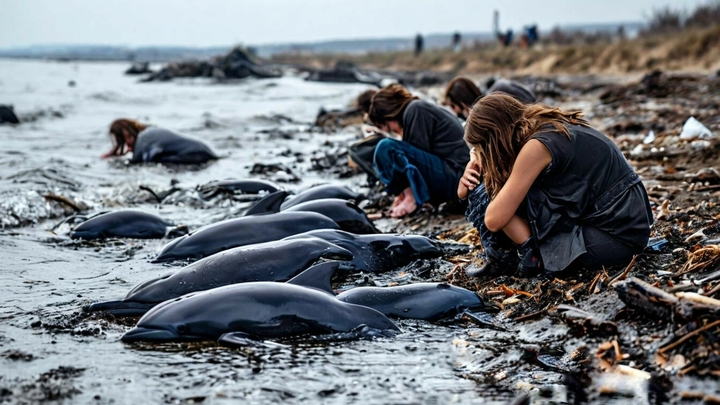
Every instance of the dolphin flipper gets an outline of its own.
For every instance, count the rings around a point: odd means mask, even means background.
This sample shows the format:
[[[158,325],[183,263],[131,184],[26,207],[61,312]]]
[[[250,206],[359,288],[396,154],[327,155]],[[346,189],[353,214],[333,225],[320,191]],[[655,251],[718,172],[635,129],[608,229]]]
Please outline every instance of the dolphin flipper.
[[[227,347],[244,347],[267,348],[278,348],[287,347],[289,346],[274,342],[266,341],[260,341],[255,339],[249,334],[242,332],[231,332],[221,335],[217,342],[221,345]]]
[[[465,319],[480,326],[489,328],[501,331],[508,331],[508,329],[498,323],[494,316],[488,313],[482,312],[476,312],[465,310],[457,315],[456,319]]]
[[[350,341],[360,339],[372,339],[382,337],[394,337],[397,333],[396,331],[388,330],[382,330],[370,327],[364,324],[363,324],[348,332],[328,334],[326,335],[313,336],[311,340],[323,342],[335,342]]]

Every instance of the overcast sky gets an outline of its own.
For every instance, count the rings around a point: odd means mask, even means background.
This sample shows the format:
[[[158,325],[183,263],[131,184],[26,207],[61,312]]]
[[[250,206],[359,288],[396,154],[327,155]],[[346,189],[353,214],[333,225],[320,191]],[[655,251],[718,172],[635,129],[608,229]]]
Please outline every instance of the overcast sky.
[[[0,47],[4,48],[40,44],[98,44],[135,46],[148,45],[221,46],[243,43],[248,45],[360,38],[401,37],[413,36],[417,33],[488,32],[492,30],[492,10],[499,9],[501,29],[518,28],[533,22],[543,29],[559,24],[629,21],[641,21],[655,9],[670,4],[690,10],[707,0],[370,0],[0,0]]]

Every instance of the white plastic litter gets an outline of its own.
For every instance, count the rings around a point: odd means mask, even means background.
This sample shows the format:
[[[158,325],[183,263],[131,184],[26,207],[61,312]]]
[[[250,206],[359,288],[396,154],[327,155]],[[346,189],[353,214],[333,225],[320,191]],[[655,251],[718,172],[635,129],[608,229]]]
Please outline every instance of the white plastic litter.
[[[686,140],[700,138],[709,138],[713,136],[712,132],[705,126],[692,116],[684,124],[680,135],[680,139],[684,139]]]
[[[646,144],[650,144],[654,142],[656,138],[653,130],[650,130],[647,136],[644,138],[643,143]]]

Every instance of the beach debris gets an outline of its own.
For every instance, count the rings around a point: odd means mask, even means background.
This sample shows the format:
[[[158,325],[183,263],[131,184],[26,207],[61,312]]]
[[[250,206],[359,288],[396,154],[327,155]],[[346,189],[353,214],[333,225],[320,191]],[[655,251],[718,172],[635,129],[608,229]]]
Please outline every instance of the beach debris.
[[[643,143],[646,144],[652,144],[656,139],[655,132],[652,130],[650,130],[647,136],[644,138]]]
[[[684,266],[677,272],[674,274],[677,276],[705,269],[710,266],[714,266],[720,262],[720,245],[708,245],[700,248],[688,253],[688,259]]]
[[[267,176],[271,181],[283,183],[295,183],[300,181],[300,178],[288,167],[280,163],[262,164],[264,163],[255,163],[251,169],[250,174]]]
[[[613,336],[618,334],[618,330],[617,325],[613,322],[602,319],[600,316],[569,305],[562,304],[557,307],[556,312],[561,315],[563,319],[570,328],[570,333],[576,336],[582,336],[586,335]]]
[[[704,125],[700,122],[692,115],[685,123],[680,134],[680,139],[687,140],[693,140],[699,138],[709,138],[713,136],[712,132]]]
[[[630,307],[637,309],[644,313],[657,319],[667,320],[669,316],[673,313],[672,307],[677,303],[678,299],[672,295],[637,278],[633,277],[625,281],[615,284],[615,289],[623,302]]]

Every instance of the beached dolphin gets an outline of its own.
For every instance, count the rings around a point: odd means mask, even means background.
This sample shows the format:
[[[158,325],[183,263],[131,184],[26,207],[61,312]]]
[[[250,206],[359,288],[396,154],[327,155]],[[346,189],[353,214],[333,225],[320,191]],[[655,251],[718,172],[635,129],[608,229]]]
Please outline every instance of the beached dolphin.
[[[415,235],[400,235],[386,234],[358,235],[338,230],[322,230],[310,231],[287,237],[286,239],[316,237],[337,245],[352,252],[354,257],[350,263],[358,271],[381,273],[402,267],[418,259],[427,259],[439,257],[444,253],[432,240],[423,236]]]
[[[357,203],[361,201],[365,198],[362,194],[356,193],[344,186],[330,185],[319,185],[308,189],[290,198],[288,194],[273,193],[266,196],[249,209],[245,215],[253,215],[279,212],[287,209],[299,204],[314,200],[325,199],[334,199],[351,200]]]
[[[280,189],[278,185],[272,182],[266,180],[249,178],[247,179],[241,179],[214,181],[201,185],[197,186],[198,194],[204,199],[210,199],[220,194],[249,194],[270,193],[276,192]]]
[[[301,192],[294,196],[287,199],[281,206],[281,210],[285,210],[296,205],[309,201],[321,199],[333,198],[347,200],[351,200],[358,203],[365,198],[362,194],[357,193],[344,186],[340,186],[329,184],[312,187]]]
[[[183,259],[200,259],[221,251],[236,247],[278,240],[282,238],[315,229],[339,229],[338,225],[333,221],[325,216],[312,212],[283,212],[274,214],[244,217],[222,221],[201,228],[189,234],[176,239],[165,245],[153,262],[165,262]]]
[[[188,295],[161,303],[144,315],[133,329],[122,335],[122,341],[127,343],[140,342],[213,341],[226,345],[246,345],[249,340],[278,338],[308,335],[314,336],[319,335],[357,333],[358,337],[368,334],[382,334],[399,329],[383,314],[371,308],[342,302],[329,292],[305,286],[303,280],[316,280],[318,277],[307,277],[307,273],[317,271],[323,274],[331,273],[340,266],[336,261],[313,266],[288,283],[256,282],[230,285]]]
[[[325,198],[301,203],[282,210],[281,212],[315,212],[327,216],[337,223],[343,231],[351,232],[357,234],[375,234],[380,233],[368,218],[364,211],[358,207],[355,203],[341,199],[333,198]]]
[[[358,287],[341,293],[336,297],[341,301],[374,308],[387,316],[406,319],[418,319],[433,322],[443,319],[454,317],[467,311],[482,311],[488,309],[483,301],[476,293],[466,289],[442,283],[416,283],[416,284],[388,287]]]
[[[133,149],[133,155],[129,163],[158,163],[181,164],[199,164],[218,159],[218,156],[206,145],[200,141],[187,137],[163,128],[150,127],[140,132],[137,136]]]
[[[317,238],[308,238],[283,241],[275,241],[239,247],[223,251],[202,259],[183,268],[176,273],[142,282],[131,290],[122,301],[115,301],[95,303],[86,308],[87,311],[106,311],[117,316],[139,316],[160,302],[179,297],[192,292],[207,290],[225,285],[261,281],[287,281],[301,273],[322,258],[327,259],[352,260],[352,255],[349,251]]]
[[[98,239],[114,237],[144,239],[162,238],[166,235],[168,228],[172,224],[154,215],[139,211],[133,210],[121,210],[102,214],[91,218],[77,226],[70,234],[70,237],[74,239]]]

